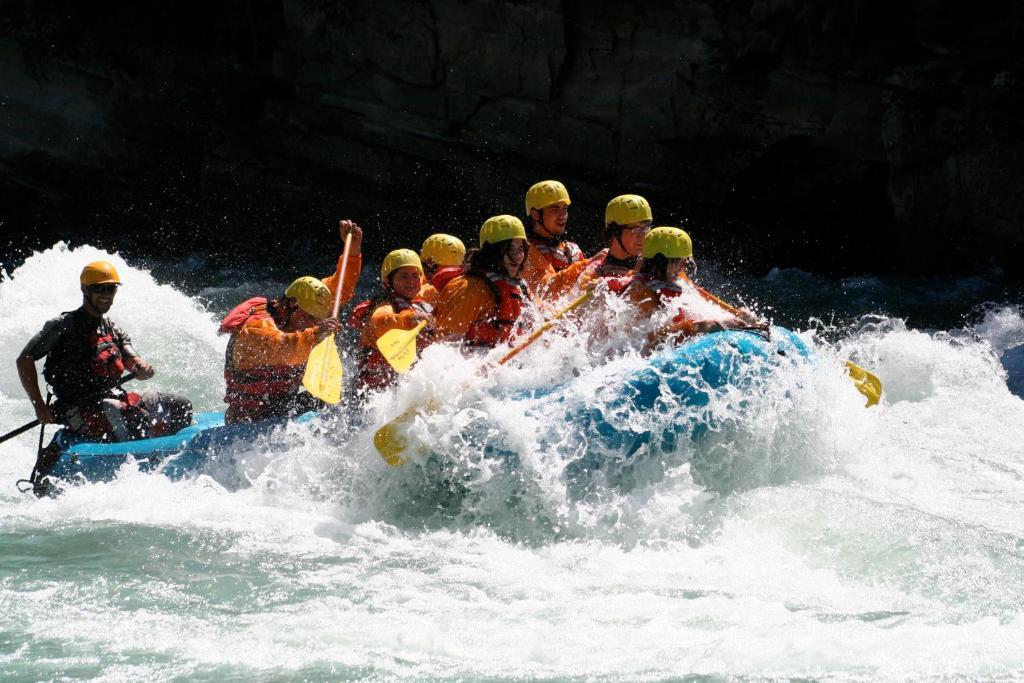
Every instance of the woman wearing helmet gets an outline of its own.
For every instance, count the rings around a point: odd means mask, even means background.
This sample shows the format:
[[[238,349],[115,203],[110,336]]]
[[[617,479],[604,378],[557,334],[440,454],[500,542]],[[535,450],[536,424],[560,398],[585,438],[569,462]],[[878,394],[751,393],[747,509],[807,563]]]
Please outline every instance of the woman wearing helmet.
[[[448,234],[437,233],[430,236],[424,241],[419,254],[426,281],[421,288],[420,297],[431,304],[435,304],[439,294],[450,281],[464,272],[464,264],[466,249],[462,241],[458,238]]]
[[[488,218],[480,229],[480,248],[470,256],[466,273],[452,280],[439,295],[435,316],[438,336],[447,340],[461,340],[465,346],[491,348],[510,339],[517,330],[524,307],[530,296],[526,285],[520,276],[529,248],[524,226],[518,218],[507,214]]]
[[[696,296],[713,303],[720,314],[711,317],[699,316],[684,307],[666,324],[651,333],[648,337],[650,345],[667,340],[678,340],[692,335],[727,329],[767,329],[766,323],[756,321],[752,313],[744,310],[737,315],[721,307],[718,299],[690,283],[684,272],[693,255],[692,242],[687,233],[676,227],[656,227],[646,235],[642,249],[642,261],[638,271],[629,276],[610,279],[608,285],[610,290],[630,300],[641,317],[648,318],[667,305],[668,300],[681,296],[688,288]]]
[[[358,380],[360,388],[365,390],[385,388],[395,380],[396,374],[376,346],[377,340],[388,331],[395,329],[411,330],[421,321],[426,321],[429,327],[417,337],[417,347],[421,349],[429,342],[432,335],[432,306],[420,297],[420,290],[424,273],[419,256],[411,249],[397,249],[387,254],[382,263],[381,270],[382,293],[372,299],[359,303],[353,310],[348,319],[348,324],[354,328],[361,330]]]

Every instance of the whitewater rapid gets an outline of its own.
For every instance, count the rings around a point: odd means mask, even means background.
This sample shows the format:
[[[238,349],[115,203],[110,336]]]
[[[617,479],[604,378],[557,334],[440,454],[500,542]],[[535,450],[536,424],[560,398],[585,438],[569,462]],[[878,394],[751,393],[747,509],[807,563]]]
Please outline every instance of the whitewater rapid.
[[[59,498],[36,500],[13,487],[33,466],[37,431],[0,445],[0,679],[31,680],[68,677],[113,680],[166,679],[513,678],[637,680],[673,678],[1012,679],[1024,677],[1024,401],[1009,390],[1003,360],[1024,343],[1024,318],[1014,305],[996,301],[971,328],[920,331],[884,314],[868,317],[818,343],[818,363],[786,367],[749,394],[717,393],[706,410],[716,428],[698,443],[682,439],[673,451],[628,461],[579,428],[571,417],[587,409],[611,410],[609,387],[646,364],[636,353],[609,354],[597,362],[574,337],[553,336],[484,378],[452,349],[432,347],[395,391],[374,397],[361,412],[348,405],[315,421],[238,448],[236,472],[175,482],[126,467],[113,482],[73,485]],[[17,380],[14,357],[46,320],[79,304],[77,273],[90,259],[110,258],[125,280],[111,313],[158,372],[150,385],[190,396],[199,411],[221,408],[224,339],[214,333],[222,307],[210,308],[218,288],[194,298],[113,253],[55,245],[0,278],[0,347],[9,350],[0,368],[0,433],[34,417]],[[413,405],[429,406],[409,426],[418,448],[414,464],[391,469],[375,454],[372,431]],[[841,370],[846,357],[878,374],[885,388],[882,404],[868,410]],[[662,429],[681,418],[670,405],[664,414],[622,413],[637,429]]]

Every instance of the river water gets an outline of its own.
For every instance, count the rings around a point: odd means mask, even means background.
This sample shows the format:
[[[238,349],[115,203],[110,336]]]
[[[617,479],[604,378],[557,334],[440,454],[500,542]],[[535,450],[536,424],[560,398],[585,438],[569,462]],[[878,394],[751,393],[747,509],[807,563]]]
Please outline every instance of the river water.
[[[639,465],[603,446],[573,420],[581,406],[612,411],[608,389],[645,362],[628,353],[598,364],[573,339],[555,336],[483,379],[451,350],[431,348],[400,387],[357,410],[347,398],[338,411],[237,448],[235,471],[176,482],[126,466],[112,482],[75,484],[57,498],[37,500],[13,487],[32,468],[38,431],[0,445],[0,679],[194,680],[481,679],[615,680],[662,679],[1020,679],[1024,671],[1024,404],[1006,384],[1020,386],[1024,327],[1019,301],[985,277],[935,281],[864,278],[831,281],[789,270],[723,287],[796,329],[818,328],[816,363],[783,368],[748,396],[721,395],[711,405],[719,426],[699,443],[680,438],[673,451]],[[216,273],[184,276],[189,264],[160,264],[151,272],[96,249],[58,246],[30,258],[0,280],[0,345],[8,351],[0,369],[0,433],[33,419],[12,362],[24,343],[50,316],[78,306],[77,272],[89,259],[112,258],[126,281],[111,313],[159,373],[150,385],[188,395],[200,411],[220,408],[224,338],[216,336],[216,321],[231,304],[270,284]],[[418,440],[413,464],[391,469],[377,456],[371,441],[374,429],[412,405],[427,406],[410,428]],[[882,404],[868,410],[841,371],[846,357],[874,371],[886,386]],[[656,430],[680,417],[668,413],[626,416]],[[554,384],[569,387],[552,398],[543,391]]]

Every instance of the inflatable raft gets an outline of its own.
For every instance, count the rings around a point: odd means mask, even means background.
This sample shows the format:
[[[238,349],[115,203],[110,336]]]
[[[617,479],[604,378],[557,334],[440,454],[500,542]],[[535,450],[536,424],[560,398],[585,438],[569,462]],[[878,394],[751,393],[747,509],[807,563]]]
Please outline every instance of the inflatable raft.
[[[578,426],[581,432],[591,435],[592,452],[628,457],[645,446],[663,452],[674,452],[679,437],[698,441],[712,426],[712,418],[706,409],[715,393],[731,390],[740,396],[755,390],[755,385],[767,381],[779,367],[810,361],[813,357],[813,349],[794,332],[782,327],[773,327],[768,337],[744,331],[726,331],[708,334],[651,358],[646,367],[634,373],[616,385],[596,392],[596,400],[570,410],[565,420]]]
[[[618,375],[598,369],[592,376],[582,376],[568,383],[542,386],[508,397],[527,415],[540,415],[553,432],[538,434],[538,444],[546,451],[570,460],[579,457],[581,443],[588,460],[628,457],[642,448],[673,451],[679,438],[699,439],[709,428],[706,407],[714,393],[726,390],[750,391],[755,383],[767,380],[780,366],[809,361],[814,351],[801,337],[786,328],[774,327],[768,335],[745,331],[726,331],[707,334],[651,356],[643,367]],[[457,437],[432,438],[429,444],[410,438],[408,427],[419,410],[411,409],[377,430],[374,443],[382,459],[398,467],[411,457],[421,460],[430,454],[443,456],[446,443],[456,443],[489,456],[513,461],[518,454],[508,448],[499,430],[489,423],[467,425]]]
[[[133,461],[141,472],[158,471],[172,479],[180,479],[203,471],[216,459],[227,460],[231,458],[232,446],[238,442],[247,442],[270,433],[286,424],[285,419],[248,424],[224,425],[224,412],[204,412],[195,415],[193,424],[173,435],[124,442],[102,443],[87,441],[64,430],[58,431],[53,441],[61,450],[61,456],[44,476],[67,481],[82,480],[94,482],[111,480],[129,460]],[[302,422],[311,420],[315,413],[308,413],[292,420]]]

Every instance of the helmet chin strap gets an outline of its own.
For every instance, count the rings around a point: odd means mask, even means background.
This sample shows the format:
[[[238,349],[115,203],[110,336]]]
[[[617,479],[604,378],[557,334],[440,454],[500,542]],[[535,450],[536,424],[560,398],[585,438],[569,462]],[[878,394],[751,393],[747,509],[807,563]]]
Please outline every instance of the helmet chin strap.
[[[624,245],[621,241],[621,236],[624,230],[624,227],[619,227],[615,234],[613,236],[613,240],[618,243],[619,247],[626,255],[626,259],[636,259],[636,257],[631,255]]]

